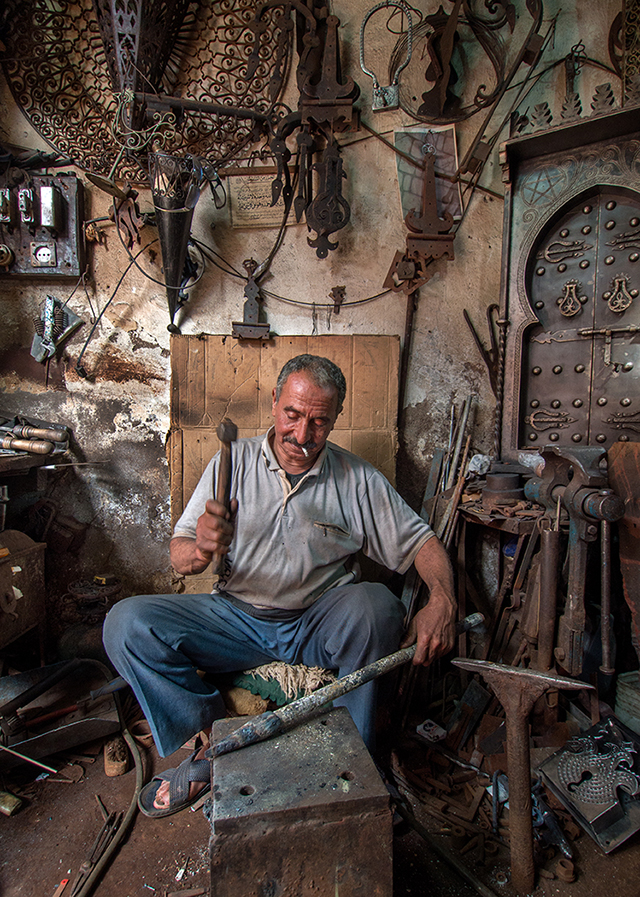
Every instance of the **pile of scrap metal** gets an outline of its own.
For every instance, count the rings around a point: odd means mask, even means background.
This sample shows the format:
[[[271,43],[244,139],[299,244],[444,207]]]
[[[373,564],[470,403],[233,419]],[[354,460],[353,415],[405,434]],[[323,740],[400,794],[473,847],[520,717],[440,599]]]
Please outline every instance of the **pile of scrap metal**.
[[[399,688],[399,707],[408,741],[394,753],[392,772],[400,791],[414,803],[412,814],[426,816],[452,838],[454,865],[466,854],[492,870],[489,877],[508,876],[517,893],[530,893],[537,875],[569,881],[576,875],[571,842],[585,830],[606,854],[640,830],[640,719],[620,719],[603,699],[612,695],[616,677],[616,642],[612,633],[614,613],[622,618],[628,609],[612,595],[611,526],[620,521],[621,564],[625,596],[635,620],[634,541],[628,534],[635,515],[638,472],[633,447],[623,446],[609,459],[601,447],[544,447],[529,468],[496,464],[483,479],[469,475],[469,465],[463,466],[464,491],[444,493],[455,497],[458,511],[457,562],[460,613],[468,613],[470,603],[485,614],[487,626],[458,642],[459,656],[440,682],[429,673],[430,698],[415,687],[415,670],[407,670]],[[480,558],[483,537],[499,547],[500,567],[493,596],[474,581],[481,565],[471,562],[470,534],[478,535],[473,549]]]

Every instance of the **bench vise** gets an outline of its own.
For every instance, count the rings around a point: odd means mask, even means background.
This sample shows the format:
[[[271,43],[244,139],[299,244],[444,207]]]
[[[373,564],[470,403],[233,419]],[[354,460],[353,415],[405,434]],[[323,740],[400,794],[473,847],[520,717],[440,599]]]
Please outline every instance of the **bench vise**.
[[[578,676],[582,673],[584,632],[586,619],[585,606],[585,594],[588,545],[599,537],[599,521],[615,522],[624,515],[624,502],[608,488],[608,480],[600,465],[606,451],[599,447],[568,448],[548,445],[540,453],[545,463],[541,475],[532,477],[525,485],[525,494],[528,499],[544,506],[552,517],[559,512],[559,503],[569,516],[569,577],[564,611],[559,620],[555,657],[559,665],[571,676]]]

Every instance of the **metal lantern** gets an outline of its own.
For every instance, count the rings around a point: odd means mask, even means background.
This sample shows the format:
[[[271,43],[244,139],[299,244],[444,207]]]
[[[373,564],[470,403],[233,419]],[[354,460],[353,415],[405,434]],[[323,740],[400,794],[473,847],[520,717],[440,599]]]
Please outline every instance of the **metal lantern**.
[[[150,180],[161,251],[170,317],[169,332],[181,333],[174,320],[177,311],[187,298],[183,290],[190,277],[185,275],[185,265],[193,213],[199,197],[204,175],[200,160],[192,156],[178,157],[162,153],[152,153],[149,157]]]

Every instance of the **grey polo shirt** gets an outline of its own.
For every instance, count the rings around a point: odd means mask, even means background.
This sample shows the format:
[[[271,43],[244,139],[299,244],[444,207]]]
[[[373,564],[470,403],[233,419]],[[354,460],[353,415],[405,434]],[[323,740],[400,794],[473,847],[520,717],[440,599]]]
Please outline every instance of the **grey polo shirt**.
[[[225,571],[214,589],[235,597],[258,608],[302,609],[308,606],[329,589],[355,580],[351,559],[359,551],[390,570],[404,573],[410,567],[423,544],[434,534],[430,527],[410,508],[380,472],[369,463],[329,441],[314,465],[293,488],[275,455],[270,442],[273,426],[267,434],[232,442],[232,474],[231,497],[238,500],[235,532],[226,561]],[[195,538],[197,518],[203,513],[206,500],[212,497],[212,483],[217,481],[218,453],[208,465],[174,530],[174,535]]]

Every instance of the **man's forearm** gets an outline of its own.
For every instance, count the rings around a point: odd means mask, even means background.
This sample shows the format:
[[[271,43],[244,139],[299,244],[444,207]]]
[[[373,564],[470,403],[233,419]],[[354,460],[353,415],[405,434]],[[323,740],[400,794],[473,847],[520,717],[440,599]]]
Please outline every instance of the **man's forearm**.
[[[207,557],[197,549],[196,540],[188,537],[178,536],[171,539],[170,546],[170,556],[172,565],[176,572],[182,575],[191,575],[203,572],[207,567],[211,561],[211,556]]]
[[[449,557],[442,543],[436,537],[431,537],[424,544],[418,553],[414,562],[417,572],[429,590],[429,594],[435,598],[445,598],[454,608],[456,604],[453,571]]]
[[[454,624],[456,612],[456,602],[454,591],[453,571],[445,548],[437,538],[431,537],[421,548],[414,562],[417,571],[429,590],[428,602],[413,616],[401,645],[401,648],[416,642],[416,648],[413,663],[427,665],[450,650],[454,643]]]

